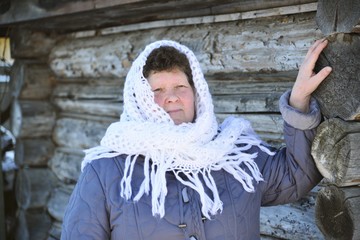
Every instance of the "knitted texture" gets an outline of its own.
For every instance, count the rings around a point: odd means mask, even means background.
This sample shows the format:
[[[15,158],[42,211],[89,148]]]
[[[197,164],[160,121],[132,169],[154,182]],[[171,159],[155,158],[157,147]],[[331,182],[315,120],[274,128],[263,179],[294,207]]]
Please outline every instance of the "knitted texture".
[[[133,63],[127,75],[124,87],[124,101],[123,112],[119,121],[110,125],[99,146],[85,151],[86,155],[82,163],[82,169],[90,162],[95,159],[106,158],[126,154],[124,174],[121,184],[121,195],[126,199],[133,197],[133,201],[137,201],[145,194],[151,194],[152,200],[152,213],[161,217],[165,215],[164,203],[167,192],[165,173],[172,170],[177,180],[198,192],[202,203],[202,214],[208,217],[222,211],[222,204],[215,182],[211,175],[211,171],[225,170],[234,176],[248,193],[254,191],[254,179],[257,183],[263,179],[254,160],[258,154],[247,154],[246,151],[253,146],[257,146],[263,151],[272,154],[262,143],[253,130],[249,122],[240,118],[229,117],[219,126],[216,120],[211,95],[197,59],[192,51],[177,42],[166,40],[150,43]],[[143,68],[150,53],[161,46],[170,46],[175,48],[186,55],[189,61],[192,72],[195,89],[196,120],[192,123],[183,123],[176,126],[168,114],[154,102],[154,95],[147,80],[143,75]],[[139,155],[144,156],[144,179],[137,194],[132,192],[131,181],[134,167]],[[206,188],[212,191],[212,197],[206,194]]]

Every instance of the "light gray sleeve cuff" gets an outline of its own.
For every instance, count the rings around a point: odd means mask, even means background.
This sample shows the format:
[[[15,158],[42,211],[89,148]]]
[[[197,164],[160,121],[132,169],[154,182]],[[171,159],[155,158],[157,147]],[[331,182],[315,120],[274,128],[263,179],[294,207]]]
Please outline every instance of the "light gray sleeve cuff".
[[[291,90],[289,90],[282,95],[280,99],[279,106],[282,116],[286,123],[297,129],[303,130],[307,130],[315,128],[320,124],[321,120],[321,114],[320,109],[315,98],[311,97],[310,104],[310,109],[308,114],[305,114],[289,105],[289,100],[291,92]]]

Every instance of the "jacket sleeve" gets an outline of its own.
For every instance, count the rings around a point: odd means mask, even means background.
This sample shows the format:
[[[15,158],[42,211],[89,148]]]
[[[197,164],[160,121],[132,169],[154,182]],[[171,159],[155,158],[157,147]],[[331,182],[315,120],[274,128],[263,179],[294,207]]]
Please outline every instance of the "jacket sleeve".
[[[106,200],[103,189],[98,177],[91,164],[88,164],[80,176],[73,192],[70,198],[64,217],[63,221],[61,238],[62,240],[83,239],[110,239],[110,233],[108,215],[106,207]]]
[[[305,114],[289,106],[288,102],[291,91],[287,91],[280,99],[280,108],[284,121],[284,138],[286,147],[279,150],[272,157],[262,153],[258,156],[263,159],[260,163],[260,169],[263,174],[264,182],[262,185],[262,206],[267,206],[287,203],[296,201],[318,184],[322,177],[318,171],[311,155],[311,145],[316,133],[316,128],[321,120],[321,114],[319,108],[315,99],[311,99],[310,106],[310,114]]]

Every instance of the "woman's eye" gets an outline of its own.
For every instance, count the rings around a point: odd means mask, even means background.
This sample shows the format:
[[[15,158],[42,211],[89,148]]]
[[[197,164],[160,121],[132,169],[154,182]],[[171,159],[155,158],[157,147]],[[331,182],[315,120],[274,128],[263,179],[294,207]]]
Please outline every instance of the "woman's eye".
[[[157,89],[153,89],[152,91],[154,92],[158,92],[162,89],[159,88],[155,88]]]

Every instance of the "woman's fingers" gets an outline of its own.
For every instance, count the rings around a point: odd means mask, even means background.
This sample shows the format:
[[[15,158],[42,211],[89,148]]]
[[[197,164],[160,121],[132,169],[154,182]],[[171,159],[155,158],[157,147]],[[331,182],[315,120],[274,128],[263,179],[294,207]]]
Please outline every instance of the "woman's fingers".
[[[305,57],[305,59],[309,57],[317,47],[318,46],[326,39],[319,39],[321,40],[317,40],[309,49]]]
[[[319,57],[321,52],[322,52],[328,43],[328,41],[326,40],[321,40],[318,44],[318,42],[313,46],[315,46],[308,57],[309,64],[313,69],[315,66],[315,64]]]
[[[326,67],[323,68],[323,69],[313,76],[312,75],[311,82],[313,83],[312,90],[313,88],[313,92],[320,84],[330,73],[332,70],[332,68],[328,66]]]

